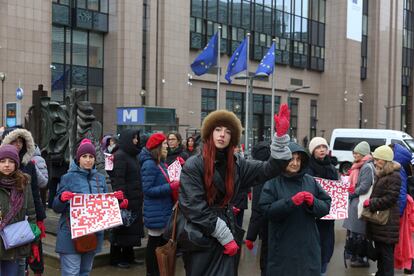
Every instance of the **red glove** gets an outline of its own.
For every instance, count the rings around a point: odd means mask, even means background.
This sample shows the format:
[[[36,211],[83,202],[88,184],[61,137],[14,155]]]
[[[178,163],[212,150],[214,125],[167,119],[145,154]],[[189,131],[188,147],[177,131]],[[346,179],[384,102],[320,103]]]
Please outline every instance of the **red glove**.
[[[31,248],[33,259],[31,256],[29,259],[29,263],[33,263],[35,259],[36,260],[40,263],[40,256],[39,249],[37,244],[33,243],[31,246]]]
[[[179,161],[181,166],[183,166],[185,164],[185,160],[180,156],[179,155],[176,159]]]
[[[249,240],[245,240],[245,244],[248,249],[251,250],[252,250],[254,246],[254,242]]]
[[[350,194],[354,194],[355,192],[355,185],[351,185],[348,189],[348,191]]]
[[[363,204],[363,207],[369,207],[370,203],[370,199],[366,199]]]
[[[298,193],[294,195],[291,199],[296,206],[299,206],[300,205],[304,202],[305,198],[305,192],[298,192]]]
[[[305,194],[304,199],[305,203],[309,206],[313,206],[314,201],[314,197],[313,194],[312,194],[309,192],[304,192]]]
[[[113,193],[116,199],[121,200],[122,200],[124,199],[124,195],[122,190],[118,190],[120,191],[116,191]]]
[[[170,187],[173,191],[177,191],[179,189],[180,183],[179,181],[173,181],[169,183]]]
[[[73,193],[69,191],[65,191],[61,194],[60,199],[63,203],[64,202],[68,201],[74,197],[74,193]]]
[[[40,237],[40,239],[42,239],[46,237],[44,222],[42,221],[37,221],[37,225],[41,232]]]
[[[223,253],[230,256],[233,256],[237,254],[239,247],[235,241],[233,240],[228,243],[224,245],[224,249],[225,248]]]
[[[123,200],[119,205],[120,209],[127,209],[128,207],[128,199],[123,199]]]
[[[240,210],[240,209],[234,206],[233,205],[232,210],[234,215],[237,216],[239,214]]]
[[[252,192],[248,192],[248,198],[251,202],[252,198]]]
[[[277,136],[280,137],[284,135],[288,132],[290,125],[289,120],[290,122],[290,112],[288,107],[287,104],[282,104],[280,107],[278,116],[275,114],[274,116],[275,128]]]

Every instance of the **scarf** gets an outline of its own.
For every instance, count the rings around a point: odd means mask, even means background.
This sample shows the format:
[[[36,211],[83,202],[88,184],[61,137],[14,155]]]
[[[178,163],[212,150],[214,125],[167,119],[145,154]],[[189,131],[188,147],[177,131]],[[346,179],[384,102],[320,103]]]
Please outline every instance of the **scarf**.
[[[358,180],[359,173],[361,168],[367,161],[372,160],[372,156],[368,154],[368,155],[365,156],[360,160],[358,162],[354,162],[352,165],[352,166],[349,171],[350,171],[349,180],[350,178],[350,184],[349,191],[353,193],[355,192],[356,185]]]
[[[322,160],[317,159],[313,156],[312,155],[309,161],[309,168],[310,168],[312,172],[311,176],[318,177],[326,179],[334,180],[338,180],[338,175],[334,166],[332,165],[331,160],[329,156],[324,156],[326,157]]]
[[[9,224],[9,223],[17,214],[21,209],[23,206],[24,196],[23,192],[18,191],[15,184],[16,184],[16,179],[13,177],[7,176],[3,176],[0,180],[0,187],[10,191],[9,204],[9,211],[5,217],[2,220],[0,224],[0,230],[3,230],[5,226]]]
[[[187,150],[190,152],[191,152],[195,149],[194,148],[193,146],[189,146],[188,148],[187,146]]]

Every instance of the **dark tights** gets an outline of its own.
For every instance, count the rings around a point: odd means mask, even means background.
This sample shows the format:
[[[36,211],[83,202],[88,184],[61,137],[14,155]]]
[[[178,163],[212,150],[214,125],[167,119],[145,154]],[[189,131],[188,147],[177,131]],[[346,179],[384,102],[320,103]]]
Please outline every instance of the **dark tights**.
[[[165,244],[166,242],[163,238],[162,236],[152,236],[148,235],[148,243],[147,243],[145,260],[146,262],[147,276],[155,276],[159,275],[159,272],[157,260],[156,256],[155,251],[156,248]]]

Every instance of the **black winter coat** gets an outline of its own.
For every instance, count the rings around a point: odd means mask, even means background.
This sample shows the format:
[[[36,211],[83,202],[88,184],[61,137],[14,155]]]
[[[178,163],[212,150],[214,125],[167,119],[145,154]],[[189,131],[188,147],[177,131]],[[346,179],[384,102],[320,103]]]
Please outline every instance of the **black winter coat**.
[[[194,226],[198,227],[205,237],[211,238],[212,245],[209,248],[202,251],[192,252],[185,254],[184,258],[187,276],[198,275],[230,276],[235,275],[235,268],[236,256],[231,257],[223,254],[224,247],[215,239],[211,235],[215,229],[218,217],[224,220],[232,232],[234,237],[240,246],[242,241],[240,234],[241,229],[237,230],[234,221],[234,214],[227,208],[221,208],[220,204],[224,198],[225,192],[225,184],[223,179],[218,170],[217,163],[214,171],[213,182],[217,190],[216,200],[214,206],[209,206],[206,200],[203,177],[204,178],[203,158],[200,154],[189,158],[185,164],[182,171],[180,180],[181,184],[179,192],[179,201],[180,209],[186,219],[192,222]],[[282,171],[286,165],[286,161],[271,159],[266,162],[244,159],[235,154],[235,170],[234,185],[235,197],[239,191],[244,190],[248,187],[274,177]]]
[[[136,133],[139,138],[139,131],[130,129],[128,129],[121,133],[119,145],[119,149],[115,152],[113,174],[111,181],[113,191],[122,190],[126,199],[128,199],[128,210],[131,210],[138,215],[135,223],[128,227],[121,226],[113,231],[112,242],[115,246],[129,247],[128,246],[141,246],[141,239],[144,235],[143,230],[143,218],[142,211],[143,197],[139,162],[137,156],[140,151],[140,148],[132,143],[133,138]]]
[[[329,263],[334,251],[335,239],[334,220],[321,220],[317,219],[317,224],[320,236],[322,264]],[[335,180],[339,179],[338,173],[329,156],[327,156],[322,160],[318,160],[311,156],[307,173],[312,176],[326,179]]]
[[[321,218],[329,213],[331,201],[330,197],[312,177],[302,172],[293,176],[281,175],[265,183],[261,196],[259,204],[269,222],[268,232],[269,234],[267,275],[286,275],[293,276],[310,275],[319,276],[321,273],[321,255],[319,239],[319,234],[315,220],[315,218]],[[307,191],[314,195],[314,202],[312,207],[308,207],[305,202],[299,206],[294,205],[290,198],[300,191]]]
[[[380,225],[369,222],[367,224],[367,237],[373,240],[388,244],[394,244],[398,243],[399,237],[399,223],[400,219],[398,202],[400,193],[401,181],[399,170],[399,164],[395,163],[395,169],[397,170],[390,174],[381,177],[376,180],[370,199],[370,203],[369,208],[372,212],[390,209],[390,217],[386,225]]]

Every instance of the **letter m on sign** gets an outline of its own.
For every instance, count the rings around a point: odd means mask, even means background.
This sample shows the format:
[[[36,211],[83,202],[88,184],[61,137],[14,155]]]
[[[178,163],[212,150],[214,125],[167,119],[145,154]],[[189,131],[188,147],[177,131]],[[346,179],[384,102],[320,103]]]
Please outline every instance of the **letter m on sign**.
[[[138,110],[134,109],[130,109],[132,110],[123,110],[123,122],[137,122],[138,120]]]

